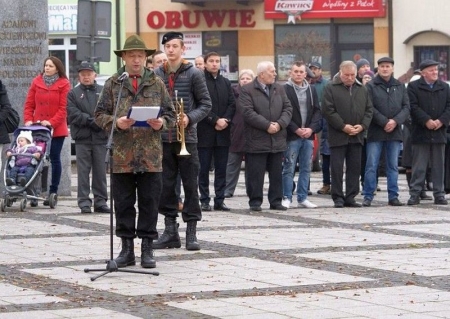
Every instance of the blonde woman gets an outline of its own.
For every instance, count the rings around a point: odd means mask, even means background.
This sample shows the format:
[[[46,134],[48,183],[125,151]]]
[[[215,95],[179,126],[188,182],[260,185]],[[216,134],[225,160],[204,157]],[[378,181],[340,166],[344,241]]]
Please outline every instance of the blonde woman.
[[[229,150],[226,174],[226,180],[225,197],[229,198],[233,196],[239,177],[242,161],[244,156],[245,148],[244,127],[244,123],[241,109],[238,102],[238,99],[240,92],[242,86],[253,81],[255,76],[253,71],[250,69],[242,69],[239,74],[239,84],[233,87],[236,100],[236,111],[231,123],[231,144]]]

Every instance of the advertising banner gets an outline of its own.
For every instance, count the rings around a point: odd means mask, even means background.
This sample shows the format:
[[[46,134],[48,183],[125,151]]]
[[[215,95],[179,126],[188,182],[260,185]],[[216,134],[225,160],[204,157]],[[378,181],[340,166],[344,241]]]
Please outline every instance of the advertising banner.
[[[287,19],[287,23],[295,24],[296,20],[306,19],[329,18],[350,18],[381,17],[385,17],[385,0],[265,0],[265,19]]]

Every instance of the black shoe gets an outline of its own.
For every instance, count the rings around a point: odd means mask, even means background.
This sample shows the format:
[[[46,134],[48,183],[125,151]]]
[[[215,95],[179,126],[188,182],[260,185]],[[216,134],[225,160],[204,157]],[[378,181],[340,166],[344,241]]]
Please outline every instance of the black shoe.
[[[164,231],[158,239],[152,243],[152,248],[155,249],[178,248],[182,247],[181,246],[181,242],[180,237],[178,231],[179,225],[176,221],[176,217],[164,217],[165,227]]]
[[[448,201],[444,198],[446,197],[438,197],[434,199],[434,204],[439,205],[448,205]]]
[[[313,196],[312,191],[308,190],[308,196],[312,196],[312,194]]]
[[[416,205],[420,204],[420,200],[419,196],[415,195],[412,195],[407,202],[407,205]]]
[[[212,211],[212,209],[210,205],[206,203],[202,203],[201,206],[201,210],[204,211]]]
[[[15,185],[15,181],[11,178],[6,178],[6,179],[5,181],[7,186],[10,186]]]
[[[340,201],[336,201],[334,204],[334,207],[337,208],[342,208],[344,207],[344,203]]]
[[[133,238],[121,238],[122,240],[122,249],[118,257],[114,260],[118,268],[121,268],[133,265],[135,265],[134,241]]]
[[[104,205],[99,207],[98,207],[94,209],[94,212],[99,213],[109,213],[111,212],[110,208],[106,205]]]
[[[388,201],[388,205],[393,206],[402,206],[405,204],[401,202],[397,199],[399,198],[395,198],[393,199]]]
[[[43,201],[43,205],[46,206],[50,206],[49,197],[48,197]]]
[[[250,211],[259,211],[257,212],[261,211],[262,211],[262,210],[261,206],[250,206]]]
[[[288,208],[280,204],[277,205],[270,205],[270,210],[275,210],[286,211],[287,209]]]
[[[371,200],[369,199],[364,199],[362,205],[362,206],[366,207],[370,207],[371,205]]]
[[[225,203],[220,203],[222,204],[215,204],[214,206],[214,210],[219,211],[230,211],[231,209],[226,206]]]
[[[81,213],[84,214],[88,214],[92,213],[91,208],[87,206],[83,206],[82,208],[81,206]]]
[[[346,207],[349,207],[358,208],[363,206],[361,204],[356,202],[357,201],[351,201],[353,202],[348,202],[344,203],[345,208]]]
[[[30,202],[30,206],[33,207],[37,207],[38,205],[38,200],[34,199],[33,198]]]
[[[18,181],[20,186],[25,187],[26,183],[27,182],[25,177],[20,177]]]
[[[233,194],[225,194],[224,197],[227,198],[232,198],[233,196]]]
[[[420,199],[423,200],[431,200],[433,199],[431,195],[430,197],[426,192],[427,191],[421,191],[420,195]]]

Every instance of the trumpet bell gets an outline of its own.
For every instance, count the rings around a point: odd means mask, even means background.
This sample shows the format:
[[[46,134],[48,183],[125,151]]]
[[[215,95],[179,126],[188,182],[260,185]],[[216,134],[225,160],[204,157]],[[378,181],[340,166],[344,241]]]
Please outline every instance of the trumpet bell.
[[[185,146],[186,145],[182,145],[180,152],[178,155],[179,156],[189,156],[191,155],[187,150]]]

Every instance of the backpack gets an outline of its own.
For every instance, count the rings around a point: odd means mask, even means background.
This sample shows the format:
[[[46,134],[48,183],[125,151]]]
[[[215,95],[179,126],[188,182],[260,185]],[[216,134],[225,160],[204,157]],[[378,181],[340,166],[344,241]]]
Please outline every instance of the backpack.
[[[11,106],[8,110],[8,115],[6,119],[4,120],[4,124],[6,128],[8,133],[12,133],[18,128],[20,120],[20,117],[17,111],[12,107]]]

